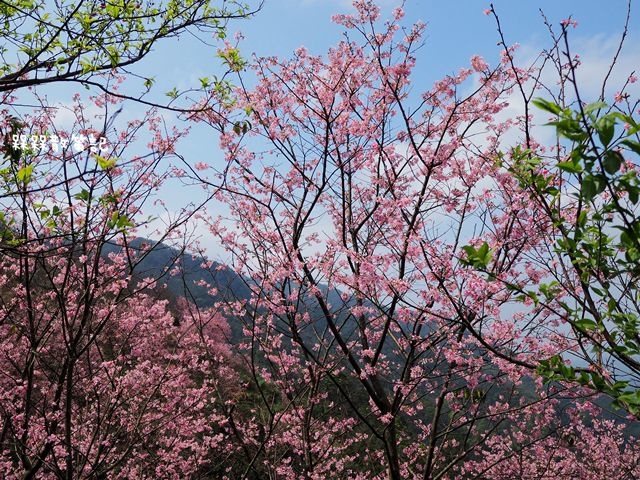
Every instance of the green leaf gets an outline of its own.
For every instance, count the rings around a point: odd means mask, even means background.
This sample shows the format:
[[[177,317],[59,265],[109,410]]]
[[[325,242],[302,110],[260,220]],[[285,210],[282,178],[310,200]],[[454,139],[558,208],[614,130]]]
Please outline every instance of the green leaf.
[[[244,69],[246,62],[242,57],[239,50],[236,48],[229,48],[231,49],[222,50],[217,53],[218,57],[222,59],[227,66],[234,72],[238,72]]]
[[[108,159],[100,155],[95,154],[95,156],[98,166],[103,170],[108,170],[112,168],[116,165],[117,159]]]
[[[562,108],[557,104],[541,98],[537,98],[532,100],[533,105],[540,109],[559,116],[562,112]]]
[[[76,200],[85,201],[85,202],[89,200],[90,196],[89,192],[85,189],[82,189],[81,192],[78,193],[74,195],[74,197]]]
[[[548,122],[547,125],[551,125],[555,126],[557,131],[558,135],[577,142],[581,142],[587,139],[588,135],[581,127],[579,122],[572,118],[563,118],[561,121]]]
[[[563,161],[565,162],[560,162],[558,163],[558,167],[559,169],[570,173],[574,173],[577,174],[582,172],[582,166],[571,161]]]
[[[462,249],[466,255],[466,259],[461,259],[462,262],[467,265],[482,270],[486,269],[492,258],[493,254],[490,249],[488,244],[485,242],[476,250],[472,245],[463,246]]]
[[[602,391],[606,388],[606,383],[604,379],[599,373],[592,371],[590,372],[589,372],[593,386],[598,390]]]
[[[80,61],[80,65],[82,70],[82,74],[86,74],[95,70],[96,68],[91,62],[85,59],[81,59]]]
[[[581,320],[573,322],[574,326],[580,330],[583,331],[587,331],[594,330],[598,328],[598,326],[596,322],[590,319],[581,319]]]
[[[604,169],[607,173],[612,175],[618,172],[620,168],[624,161],[624,159],[620,152],[616,150],[607,150],[604,155],[603,164]]]
[[[589,175],[584,178],[582,182],[581,195],[585,201],[589,202],[596,196],[603,192],[606,187],[606,179],[599,175]]]
[[[615,118],[608,115],[599,119],[594,125],[594,127],[599,137],[602,144],[606,147],[608,147],[614,135],[615,131]]]
[[[25,184],[29,183],[32,177],[34,166],[35,165],[28,165],[18,170],[16,174],[17,181]]]
[[[616,399],[617,404],[623,404],[628,407],[631,407],[632,411],[637,411],[640,406],[640,391],[636,391],[634,392],[630,392],[619,395]]]
[[[640,142],[628,139],[624,139],[620,143],[626,146],[631,150],[637,154],[640,155]]]
[[[596,101],[589,104],[584,107],[584,111],[587,115],[597,110],[599,110],[607,108],[609,106],[604,102],[600,101]]]
[[[477,255],[480,260],[484,260],[490,258],[491,255],[490,252],[488,244],[485,241],[478,250],[478,251]]]
[[[107,223],[108,228],[115,228],[118,230],[124,230],[131,227],[134,227],[135,225],[130,218],[125,215],[121,215],[118,211],[114,211],[111,215]]]

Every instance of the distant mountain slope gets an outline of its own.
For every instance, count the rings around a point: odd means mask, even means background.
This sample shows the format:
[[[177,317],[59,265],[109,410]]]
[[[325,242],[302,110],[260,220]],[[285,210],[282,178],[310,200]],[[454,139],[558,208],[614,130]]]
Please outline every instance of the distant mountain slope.
[[[153,248],[135,268],[133,273],[137,278],[151,277],[160,279],[174,295],[187,297],[203,308],[209,307],[218,301],[236,299],[249,299],[250,293],[247,282],[227,266],[216,262],[207,262],[203,257],[179,250],[168,245],[143,238],[136,238],[129,245],[135,249],[139,248],[144,244],[152,244]],[[218,293],[212,294],[203,282],[215,287]],[[118,251],[120,247],[110,245],[104,252]],[[172,274],[168,273],[174,267],[178,269]]]
[[[162,283],[166,283],[170,295],[176,298],[186,297],[202,308],[214,306],[218,301],[249,300],[251,279],[243,278],[226,265],[215,262],[208,262],[200,256],[181,251],[163,243],[156,243],[151,251],[135,268],[134,275],[140,278],[149,277],[160,278]],[[349,315],[349,306],[353,305],[353,301],[342,299],[339,291],[333,289],[326,297],[337,314],[336,321],[343,326],[343,334],[348,338],[356,326],[355,321]],[[310,297],[303,303],[314,319],[301,333],[307,339],[322,332],[327,333],[327,324],[316,302]],[[598,395],[592,400],[603,409],[602,418],[620,421],[620,410],[614,407],[610,398],[604,395]],[[231,342],[239,342],[243,336],[241,322],[230,320]],[[565,409],[572,404],[572,400],[566,399],[560,402],[558,414],[562,420],[569,421]],[[525,381],[521,393],[526,397],[531,397],[533,393],[532,381]],[[627,435],[640,436],[640,424],[631,423],[627,428]],[[138,238],[131,242],[132,247],[139,248],[144,244],[154,244],[150,239]],[[493,397],[510,387],[506,385],[490,393]],[[172,276],[166,272],[179,264],[178,274]],[[206,286],[202,285],[202,280],[217,289],[213,295]],[[382,350],[386,355],[394,357],[392,348],[386,348]],[[104,252],[117,251],[119,247],[111,245]],[[286,325],[280,325],[286,331]]]

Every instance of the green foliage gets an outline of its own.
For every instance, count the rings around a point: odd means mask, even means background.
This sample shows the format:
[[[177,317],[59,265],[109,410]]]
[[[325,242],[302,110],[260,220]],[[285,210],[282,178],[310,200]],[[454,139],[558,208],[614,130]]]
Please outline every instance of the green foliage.
[[[570,141],[570,154],[556,165],[556,174],[547,175],[548,180],[573,186],[564,193],[574,197],[575,216],[568,218],[560,202],[558,193],[545,187],[533,169],[520,165],[520,182],[544,205],[559,235],[553,251],[574,270],[582,293],[573,306],[559,302],[582,347],[592,352],[587,358],[591,368],[580,372],[566,364],[558,355],[541,363],[538,372],[550,381],[559,380],[574,382],[596,389],[613,397],[618,405],[636,415],[640,415],[640,388],[626,378],[640,373],[640,322],[638,278],[640,274],[640,215],[638,209],[640,190],[636,158],[640,151],[637,135],[639,124],[630,116],[611,109],[603,102],[594,102],[576,111],[538,98],[533,104],[558,118],[548,124],[554,126],[559,137]],[[538,290],[550,303],[559,291],[540,284]]]
[[[231,48],[219,51],[218,55],[229,68],[231,71],[238,72],[244,69],[246,65],[246,61],[242,57],[238,49],[236,48]]]
[[[112,168],[116,165],[117,159],[108,159],[100,155],[95,154],[96,161],[100,169],[104,170],[108,170]]]
[[[167,0],[148,1],[126,0],[82,1],[62,0],[58,2],[50,2],[31,0],[16,0],[12,2],[0,2],[0,36],[10,42],[12,55],[4,55],[4,59],[15,58],[15,62],[0,64],[0,91],[9,91],[33,84],[33,79],[44,82],[72,79],[84,82],[94,81],[97,73],[106,72],[136,63],[150,52],[158,41],[179,36],[189,30],[221,38],[226,38],[226,23],[227,19],[250,15],[249,6],[240,0],[191,0],[187,1]],[[237,49],[230,49],[222,58],[231,69],[237,70],[245,65]],[[148,90],[152,85],[153,79],[146,78],[144,85]],[[4,45],[1,53],[9,51]]]
[[[460,260],[466,265],[471,266],[475,268],[482,269],[486,269],[490,262],[492,258],[493,254],[490,249],[488,244],[485,242],[477,249],[470,245],[462,247],[466,254],[466,258]]]
[[[541,361],[537,371],[538,374],[545,378],[548,382],[559,381],[565,381],[574,382],[587,387],[593,388],[614,398],[614,404],[619,407],[627,410],[634,415],[640,415],[640,390],[636,389],[629,389],[629,381],[611,381],[608,376],[594,369],[590,370],[580,370],[566,364],[564,360],[557,354],[549,359]]]
[[[118,231],[124,231],[131,228],[135,226],[135,225],[129,217],[118,212],[118,211],[114,211],[106,224],[109,229],[114,229]]]
[[[16,174],[16,178],[19,183],[24,184],[28,184],[31,180],[33,173],[34,165],[26,165],[18,170]]]
[[[560,355],[540,362],[538,373],[549,381],[567,381],[590,387],[613,397],[617,405],[636,415],[640,415],[640,386],[629,379],[640,375],[640,289],[637,282],[640,277],[640,182],[636,157],[640,154],[639,125],[632,117],[610,109],[604,102],[595,102],[575,111],[542,99],[535,99],[533,104],[558,118],[548,124],[554,126],[561,141],[568,141],[569,154],[550,166],[530,150],[515,147],[511,153],[512,164],[506,167],[503,154],[498,156],[497,165],[506,168],[544,211],[552,225],[556,243],[552,250],[558,261],[573,271],[564,281],[574,278],[579,282],[569,290],[557,279],[534,286],[522,286],[506,283],[506,288],[517,294],[515,298],[523,302],[532,302],[536,309],[552,309],[554,314],[562,314],[572,328],[589,368],[581,369],[572,368]],[[469,245],[463,247],[462,263],[487,274],[490,281],[497,278],[490,267],[492,253],[486,241],[479,248]]]

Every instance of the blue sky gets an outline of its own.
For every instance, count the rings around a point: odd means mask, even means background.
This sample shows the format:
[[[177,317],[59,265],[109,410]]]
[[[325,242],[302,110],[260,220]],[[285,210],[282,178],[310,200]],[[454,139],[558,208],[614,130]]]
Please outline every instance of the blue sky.
[[[490,61],[498,59],[499,50],[496,45],[498,38],[494,19],[485,15],[482,11],[490,6],[491,1],[465,0],[406,0],[406,21],[422,20],[428,24],[422,56],[418,71],[426,80],[433,81],[464,66],[473,54],[483,55]],[[331,14],[350,10],[350,0],[266,0],[262,11],[240,27],[246,39],[242,47],[245,53],[286,56],[300,45],[304,45],[314,53],[322,53],[339,39],[342,28],[331,23]],[[571,34],[581,44],[587,39],[610,37],[620,33],[626,13],[626,0],[592,1],[547,0],[541,1],[498,0],[493,2],[502,24],[508,43],[519,43],[524,46],[533,48],[547,46],[549,39],[539,9],[543,10],[551,22],[557,26],[561,20],[572,15],[580,24]],[[633,12],[628,45],[632,45],[640,31],[639,12]],[[381,0],[379,4],[385,17],[399,2],[392,0]]]
[[[405,0],[406,24],[420,19],[428,24],[424,45],[416,73],[430,83],[465,66],[472,55],[481,54],[491,63],[499,59],[498,36],[494,19],[482,13],[492,2],[473,0]],[[230,24],[230,32],[241,30],[245,38],[240,47],[244,54],[287,56],[302,44],[315,54],[323,53],[340,39],[343,28],[332,23],[330,18],[334,13],[351,11],[350,0],[265,0],[263,8],[253,19]],[[599,1],[551,0],[532,1],[528,0],[495,0],[494,5],[500,17],[508,43],[520,43],[526,53],[549,45],[549,38],[539,10],[542,9],[553,24],[558,27],[560,21],[572,15],[579,23],[578,27],[571,34],[578,51],[584,46],[593,49],[589,42],[595,40],[601,48],[620,34],[626,13],[626,1],[620,0]],[[211,48],[195,44],[184,38],[180,43],[159,46],[154,56],[151,69],[161,61],[173,72],[172,78],[184,78],[186,71],[193,77],[210,69],[214,61]],[[627,47],[632,47],[640,32],[640,10],[633,12]],[[401,2],[394,0],[378,0],[384,18]],[[172,60],[166,65],[167,55]]]
[[[525,63],[551,43],[539,10],[543,10],[552,24],[558,29],[561,20],[571,16],[579,22],[578,29],[571,29],[572,49],[580,54],[584,64],[579,75],[587,97],[594,98],[599,92],[598,88],[617,45],[625,18],[627,3],[623,0],[596,1],[592,0],[494,0],[494,6],[501,20],[507,43],[519,43],[521,47],[518,54]],[[481,54],[492,65],[499,60],[500,48],[496,45],[499,39],[494,18],[483,13],[491,1],[465,0],[406,0],[404,24],[409,25],[418,19],[427,23],[424,47],[420,51],[413,79],[414,88],[421,91],[429,89],[435,81],[468,65],[472,55]],[[265,0],[263,9],[249,20],[232,22],[229,27],[229,35],[240,29],[245,38],[240,47],[244,57],[270,55],[287,57],[298,47],[304,45],[314,54],[321,54],[341,39],[343,28],[332,23],[331,15],[351,11],[350,0]],[[221,71],[215,46],[202,44],[188,35],[176,42],[170,39],[157,45],[154,52],[133,70],[146,75],[156,77],[155,98],[165,101],[164,93],[174,87],[182,90],[199,85],[199,78]],[[220,168],[223,162],[214,132],[203,126],[194,126],[192,133],[180,146],[180,151],[191,164],[204,161]],[[640,77],[640,8],[632,14],[626,46],[612,80],[612,92],[634,69]],[[119,121],[135,118],[145,110],[142,105],[128,104]],[[394,0],[378,0],[384,18],[389,17],[393,8],[401,2]],[[170,196],[176,207],[188,200],[180,193],[186,190],[174,190]],[[63,88],[58,88],[50,98],[65,103],[70,99]]]
[[[549,34],[540,13],[541,8],[551,23],[558,29],[560,21],[570,16],[578,21],[578,28],[570,30],[572,49],[581,56],[583,63],[580,79],[586,99],[596,99],[600,85],[619,40],[626,14],[627,1],[553,1],[495,0],[493,5],[499,16],[508,44],[520,43],[519,58],[525,64],[534,58],[540,50],[550,45]],[[405,5],[405,25],[420,19],[427,23],[425,46],[420,50],[412,84],[421,91],[429,89],[435,81],[468,65],[470,57],[479,53],[491,64],[498,62],[501,48],[496,45],[499,39],[494,18],[483,14],[491,2],[472,0],[438,1],[432,0],[406,0]],[[240,30],[245,38],[240,45],[244,57],[273,55],[287,57],[298,47],[304,45],[314,54],[322,54],[341,39],[343,28],[332,23],[331,15],[351,11],[350,0],[265,0],[263,9],[252,19],[230,24],[229,33]],[[167,90],[177,83],[179,90],[198,83],[198,79],[216,69],[215,49],[183,38],[179,43],[160,45],[145,67],[166,81]],[[640,75],[640,51],[638,39],[640,32],[640,9],[632,14],[626,46],[612,79],[610,93],[614,92],[634,69]],[[223,162],[213,131],[196,127],[181,150],[191,163],[203,161],[220,168]],[[390,16],[392,9],[400,3],[393,0],[379,0],[383,18]],[[201,231],[203,242],[215,259],[221,251],[212,244],[205,231]],[[514,101],[513,111],[521,112]],[[165,88],[159,80],[158,87]],[[547,134],[554,136],[549,128]]]
[[[582,56],[585,83],[598,85],[617,44],[626,13],[626,0],[595,1],[591,0],[495,0],[494,5],[501,19],[507,42],[521,44],[518,55],[526,61],[551,43],[539,11],[543,10],[552,24],[558,27],[559,21],[572,15],[579,23],[578,28],[571,31],[572,48]],[[413,82],[420,90],[429,88],[433,82],[468,65],[471,55],[481,54],[491,65],[498,60],[500,49],[496,44],[499,39],[494,19],[482,12],[491,5],[489,0],[405,0],[406,25],[420,19],[427,23],[425,43],[419,54]],[[239,46],[245,57],[269,55],[287,57],[298,47],[304,45],[314,54],[321,54],[340,40],[343,28],[332,23],[331,15],[352,10],[351,0],[264,0],[264,8],[249,20],[230,22],[229,33],[240,30],[246,38]],[[165,101],[164,93],[176,86],[180,91],[199,86],[199,79],[221,70],[214,40],[205,45],[188,34],[176,41],[172,39],[158,43],[151,54],[132,70],[144,75],[156,77],[157,84],[152,95],[156,100]],[[617,72],[619,79],[626,78],[631,71],[640,68],[640,8],[632,16],[626,47]],[[72,91],[61,85],[51,88],[51,99],[66,103]],[[378,0],[384,19],[401,0]],[[133,117],[140,112],[141,106],[129,105],[127,109]],[[133,81],[124,88],[135,88]],[[260,0],[246,0],[255,4]]]
[[[579,78],[586,100],[595,99],[600,93],[600,85],[617,47],[626,15],[627,5],[625,0],[595,1],[543,0],[539,1],[495,0],[493,4],[498,15],[508,44],[521,44],[516,56],[520,65],[528,65],[544,47],[550,47],[551,41],[540,12],[541,8],[552,25],[559,30],[560,21],[570,16],[578,21],[578,27],[570,30],[571,46],[574,53],[579,53],[583,62]],[[412,82],[416,91],[428,90],[434,82],[469,65],[470,58],[476,54],[482,55],[492,65],[499,61],[501,48],[497,44],[499,39],[494,18],[483,13],[492,2],[480,0],[406,0],[404,24],[409,25],[418,20],[427,23],[423,47],[420,51]],[[273,55],[287,57],[302,44],[314,54],[322,54],[341,39],[344,28],[331,22],[332,14],[352,11],[351,0],[265,0],[263,9],[250,19],[230,23],[229,35],[240,30],[245,37],[239,46],[244,57]],[[199,44],[187,37],[177,42],[160,44],[144,67],[158,78],[158,92],[165,92],[177,84],[179,90],[200,84],[198,79],[216,70],[219,64],[214,47]],[[611,79],[609,94],[613,94],[634,69],[640,75],[640,10],[632,13],[626,45]],[[395,0],[378,0],[383,19],[391,16],[391,10],[401,2]],[[203,149],[196,127],[188,149],[194,155],[202,155]],[[215,141],[209,137],[206,143],[215,148]]]
[[[521,44],[516,56],[521,66],[532,61],[543,48],[550,46],[551,41],[540,12],[544,11],[550,23],[558,30],[560,21],[570,16],[578,21],[578,28],[570,29],[571,47],[574,53],[579,53],[583,62],[579,76],[586,98],[596,97],[610,60],[614,55],[626,17],[627,2],[623,0],[596,1],[542,0],[494,0],[494,6],[500,18],[507,44]],[[498,62],[501,48],[496,45],[499,39],[494,18],[483,13],[492,2],[480,0],[406,0],[404,24],[409,25],[418,19],[427,23],[424,47],[420,50],[413,78],[414,89],[426,90],[437,80],[467,66],[471,57],[476,54],[482,55],[491,64]],[[273,55],[287,57],[302,44],[315,54],[322,54],[341,39],[343,28],[331,22],[332,14],[352,11],[351,0],[265,0],[263,9],[252,19],[230,23],[229,32],[241,31],[245,37],[240,46],[244,57]],[[177,85],[179,90],[199,85],[199,78],[207,76],[218,68],[214,47],[199,44],[191,39],[184,38],[177,42],[160,44],[145,65],[145,71],[158,77],[158,92],[164,92]],[[633,70],[640,75],[640,9],[632,13],[626,45],[610,83],[612,95]],[[401,2],[395,0],[377,0],[382,10],[382,18],[389,17],[393,8]]]

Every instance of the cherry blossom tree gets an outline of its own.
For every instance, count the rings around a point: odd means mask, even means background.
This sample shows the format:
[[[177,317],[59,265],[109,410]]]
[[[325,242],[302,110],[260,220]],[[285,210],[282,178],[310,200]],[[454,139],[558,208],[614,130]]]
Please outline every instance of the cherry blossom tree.
[[[249,6],[234,1],[158,2],[0,2],[1,34],[7,41],[0,54],[5,61],[0,71],[0,130],[3,158],[0,170],[0,392],[0,469],[2,478],[158,478],[221,477],[231,452],[224,441],[224,398],[236,395],[234,382],[220,383],[235,378],[234,358],[228,347],[228,324],[215,309],[204,309],[166,293],[163,283],[168,276],[180,273],[181,249],[160,271],[145,272],[145,262],[161,242],[180,241],[186,234],[186,225],[202,204],[163,208],[159,192],[169,177],[176,176],[176,144],[187,131],[168,127],[155,107],[136,119],[123,119],[123,101],[183,112],[190,109],[192,101],[177,105],[181,93],[172,90],[169,101],[147,98],[154,79],[139,76],[134,68],[160,41],[190,32],[215,43],[224,37],[228,20],[250,15]],[[93,95],[86,99],[77,93],[67,105],[48,101],[46,85],[84,85]],[[197,91],[228,87],[225,81],[201,79]],[[122,89],[125,74],[144,83],[141,92]],[[153,242],[137,236],[141,234],[152,236]]]
[[[118,128],[109,121],[120,100],[101,94],[90,101],[103,112],[96,119],[78,95],[73,102],[73,122],[69,130],[56,125],[56,109],[44,107],[6,125],[14,131],[5,138],[5,156],[1,171],[0,346],[0,415],[3,423],[0,438],[0,470],[3,478],[185,478],[223,471],[224,449],[219,403],[234,387],[221,385],[220,378],[233,379],[233,358],[228,346],[228,325],[217,311],[198,309],[184,301],[170,303],[162,293],[162,276],[148,277],[138,266],[153,250],[155,243],[136,241],[137,232],[145,226],[144,212],[171,171],[170,162],[182,130],[165,131],[161,118],[153,111]],[[165,241],[181,233],[181,227],[194,212],[186,210],[156,233],[156,238]],[[81,138],[98,138],[109,124],[109,143],[82,144]],[[135,155],[135,137],[149,139],[147,154]],[[38,132],[46,132],[58,142],[40,145]]]
[[[242,320],[246,339],[241,348],[250,375],[247,386],[257,397],[250,423],[243,424],[241,449],[250,461],[240,478],[259,474],[289,478],[326,478],[328,470],[337,478],[635,478],[638,474],[638,444],[624,433],[624,426],[598,419],[592,390],[559,382],[547,385],[534,372],[541,361],[579,347],[566,319],[528,299],[523,303],[508,285],[538,284],[548,270],[528,259],[547,251],[552,222],[515,173],[524,146],[507,158],[499,152],[506,132],[520,132],[529,150],[539,148],[529,128],[529,116],[499,120],[508,96],[536,75],[536,70],[515,66],[512,48],[505,48],[500,64],[492,67],[480,57],[472,57],[470,66],[437,82],[431,89],[419,92],[411,79],[424,24],[402,29],[403,9],[395,9],[391,20],[381,23],[379,8],[371,1],[355,1],[356,14],[335,16],[348,35],[322,58],[299,48],[289,61],[270,57],[255,61],[256,87],[237,89],[238,102],[215,114],[195,115],[218,129],[229,166],[219,174],[192,172],[211,187],[229,213],[211,221],[211,230],[232,253],[234,266],[252,291],[251,299],[227,305],[227,315]],[[478,265],[491,266],[491,275],[480,269]]]

